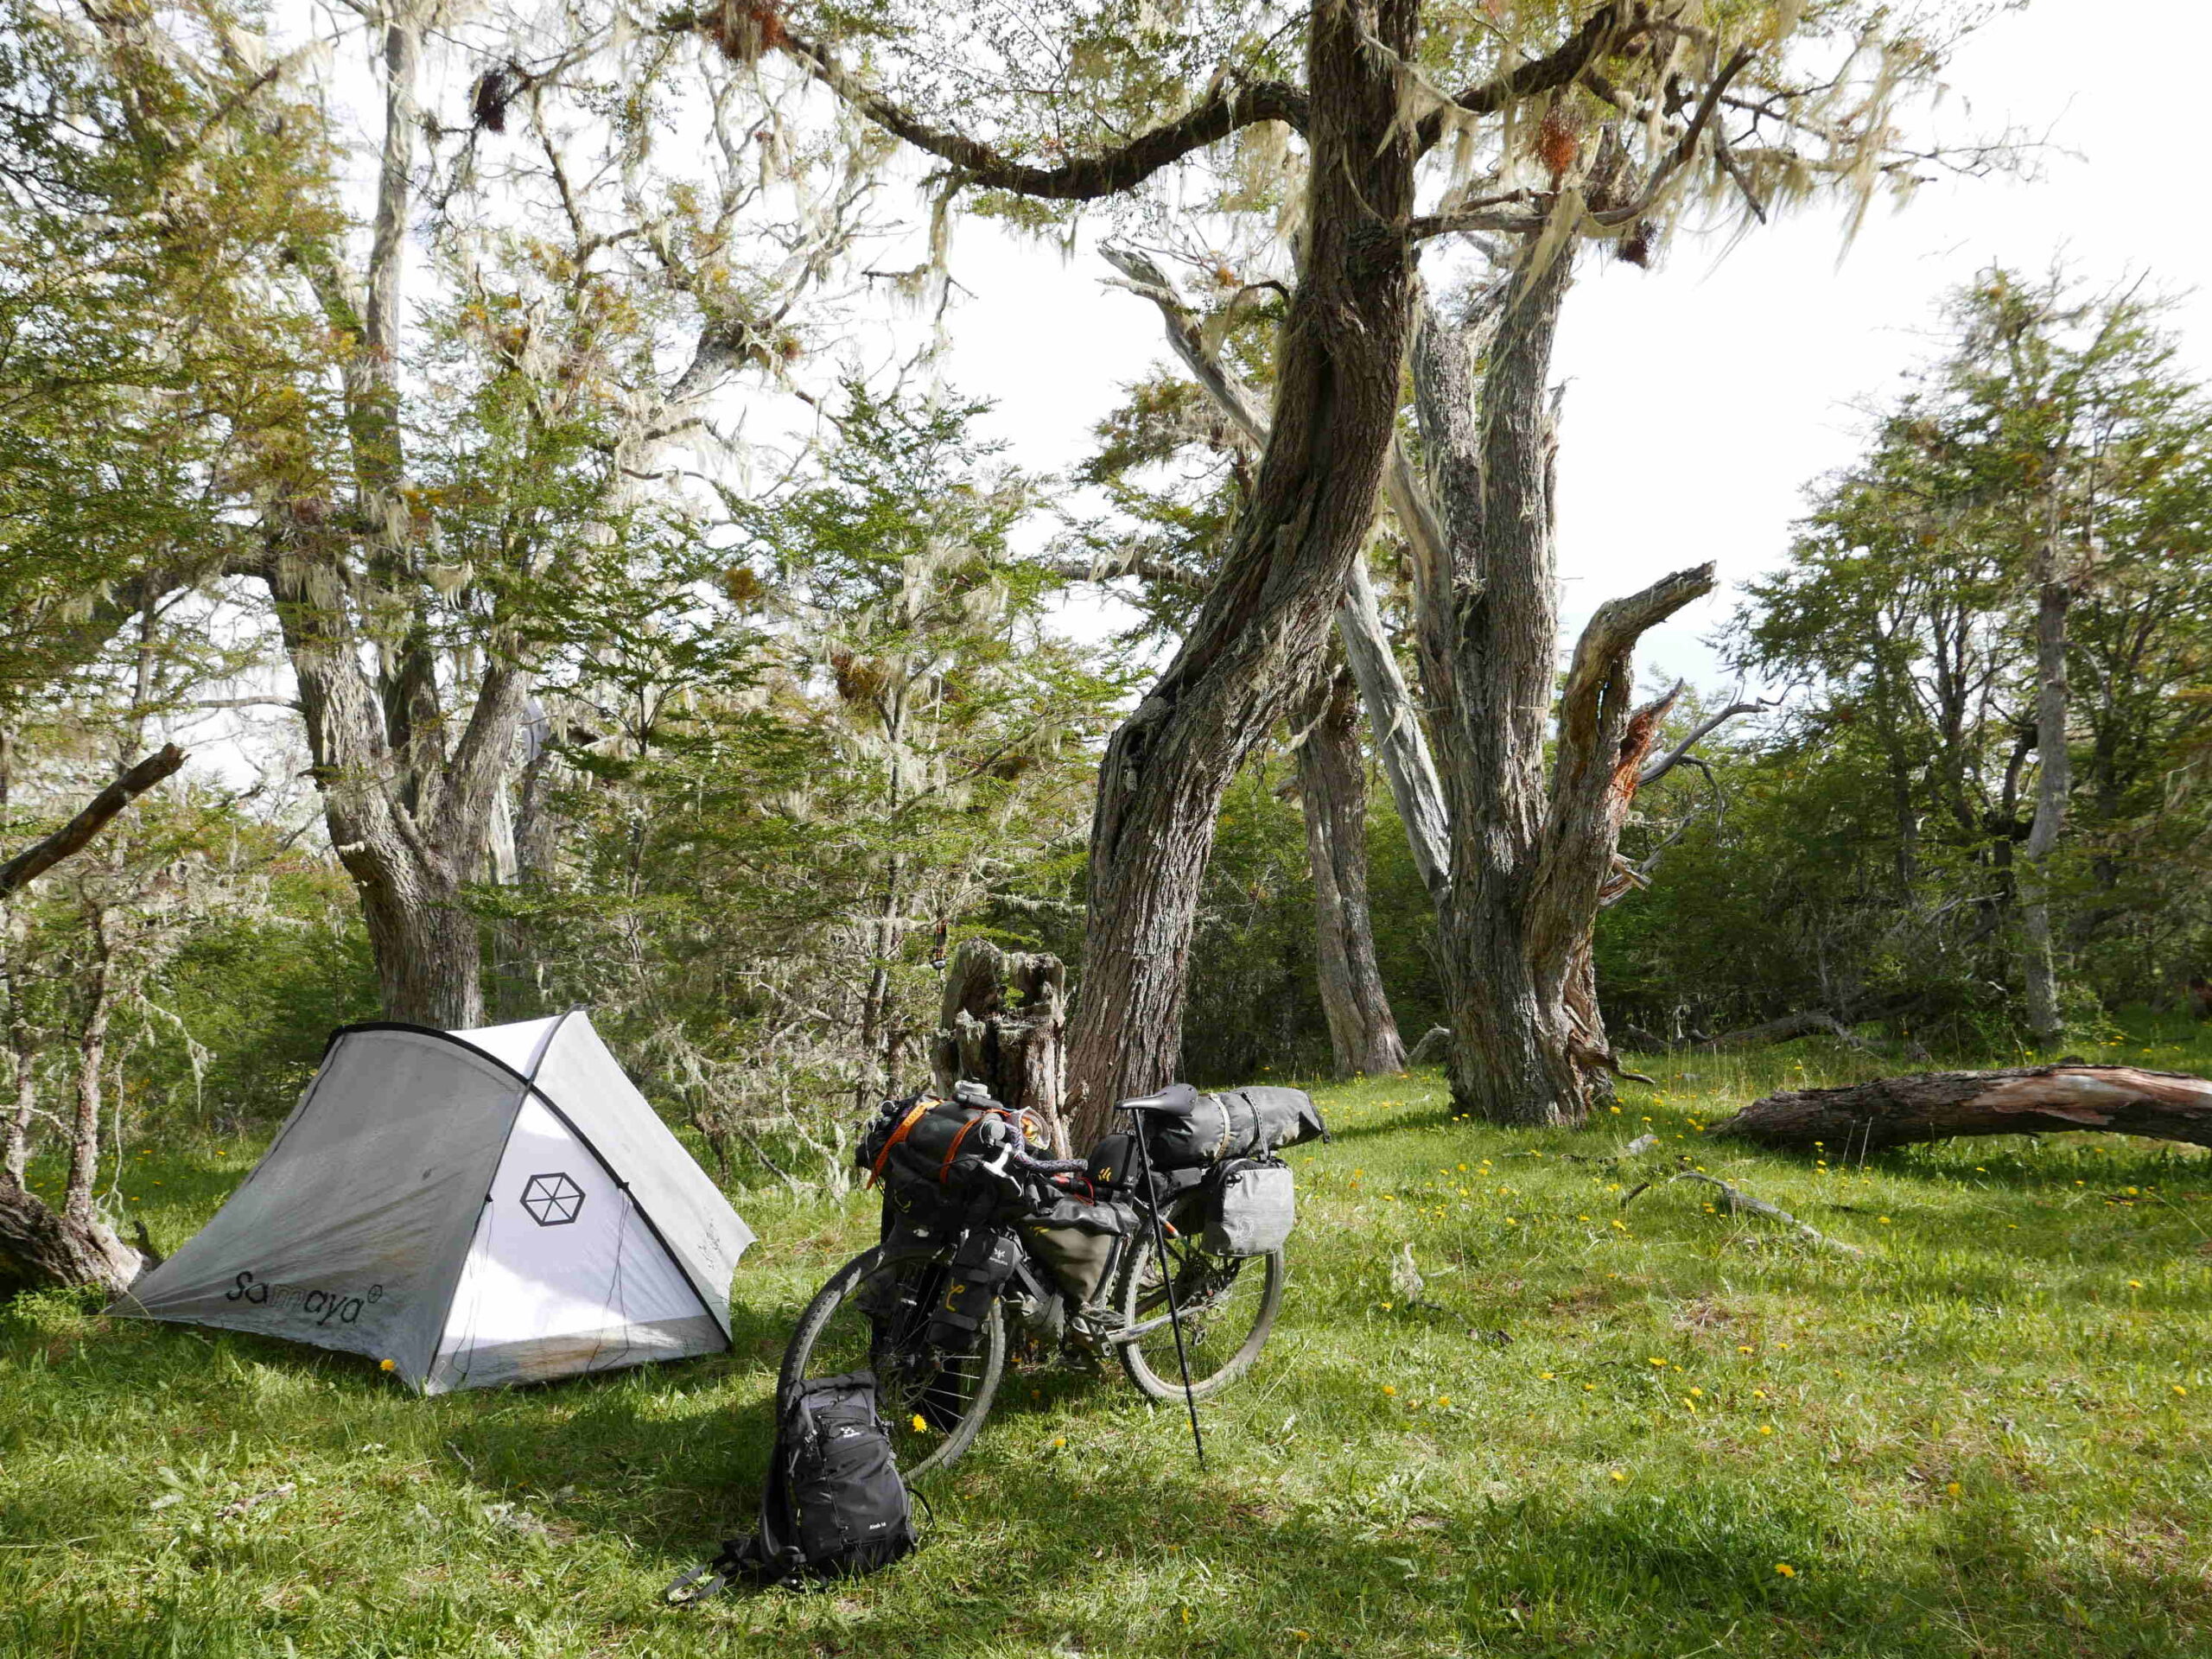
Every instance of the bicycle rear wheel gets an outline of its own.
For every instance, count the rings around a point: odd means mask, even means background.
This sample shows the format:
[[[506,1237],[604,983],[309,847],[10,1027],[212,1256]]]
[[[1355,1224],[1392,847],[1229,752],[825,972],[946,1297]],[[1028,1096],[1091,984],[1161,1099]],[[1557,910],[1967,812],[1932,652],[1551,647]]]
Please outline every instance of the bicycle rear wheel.
[[[1280,1307],[1286,1268],[1282,1251],[1247,1257],[1212,1255],[1196,1236],[1179,1234],[1166,1238],[1166,1254],[1173,1280],[1193,1397],[1204,1399],[1230,1386],[1249,1370],[1262,1351]],[[1114,1304],[1125,1323],[1114,1339],[1124,1369],[1139,1390],[1157,1400],[1180,1400],[1184,1389],[1158,1254],[1149,1236],[1129,1240],[1118,1275]]]
[[[908,1480],[952,1463],[969,1446],[986,1416],[1003,1371],[1006,1342],[1002,1310],[995,1301],[979,1328],[960,1346],[948,1348],[925,1341],[925,1329],[947,1285],[947,1261],[940,1251],[877,1248],[861,1253],[832,1275],[800,1317],[779,1373],[779,1400],[788,1398],[801,1382],[868,1369],[874,1374],[898,1470]]]

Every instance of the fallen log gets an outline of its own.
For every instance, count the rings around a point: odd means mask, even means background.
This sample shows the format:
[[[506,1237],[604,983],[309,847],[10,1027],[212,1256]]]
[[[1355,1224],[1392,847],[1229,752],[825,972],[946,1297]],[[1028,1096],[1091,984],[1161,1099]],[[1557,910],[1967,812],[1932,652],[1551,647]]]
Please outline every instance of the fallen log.
[[[1740,1138],[1770,1147],[1809,1149],[1817,1145],[1842,1156],[1958,1136],[2074,1131],[2108,1132],[2212,1146],[2212,1082],[2199,1077],[2118,1066],[2063,1064],[2041,1067],[1916,1074],[1834,1088],[1789,1091],[1764,1097],[1707,1130],[1712,1135]]]

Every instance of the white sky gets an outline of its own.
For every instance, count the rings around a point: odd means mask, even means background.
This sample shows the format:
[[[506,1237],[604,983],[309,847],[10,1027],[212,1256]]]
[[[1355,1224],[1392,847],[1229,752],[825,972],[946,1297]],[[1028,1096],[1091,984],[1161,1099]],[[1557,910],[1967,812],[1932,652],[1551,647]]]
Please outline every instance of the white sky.
[[[1807,483],[1852,458],[1859,422],[1853,403],[1891,395],[1905,367],[1926,355],[1937,298],[1994,260],[2039,272],[2062,251],[2097,283],[2147,269],[2156,286],[2178,293],[2194,284],[2208,239],[2194,209],[2201,76],[2212,40],[2212,10],[2173,0],[2037,0],[2025,10],[1996,18],[1956,58],[1947,80],[1980,133],[2020,125],[2052,137],[2041,181],[1947,180],[1926,185],[1900,213],[1879,207],[1846,252],[1838,215],[1817,212],[1754,232],[1716,263],[1717,247],[1680,243],[1656,273],[1589,258],[1567,305],[1555,365],[1568,385],[1560,459],[1563,609],[1568,639],[1594,606],[1670,569],[1713,557],[1727,585],[1779,563]],[[963,392],[999,400],[989,424],[1028,467],[1061,470],[1089,452],[1090,429],[1147,365],[1166,356],[1155,311],[1141,299],[1100,286],[1107,267],[1088,249],[1071,261],[970,221],[955,242],[955,274],[976,295],[954,314],[949,379]],[[1719,685],[1723,671],[1702,641],[1734,605],[1725,588],[1649,636],[1638,668]],[[2212,378],[2212,314],[2191,296],[2172,314],[2190,370]]]

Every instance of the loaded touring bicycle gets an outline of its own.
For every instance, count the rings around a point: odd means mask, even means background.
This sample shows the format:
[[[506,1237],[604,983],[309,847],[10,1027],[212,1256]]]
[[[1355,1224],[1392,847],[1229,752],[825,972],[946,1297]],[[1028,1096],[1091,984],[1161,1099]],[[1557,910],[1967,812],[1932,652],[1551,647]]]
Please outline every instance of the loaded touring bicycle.
[[[1081,1160],[1051,1160],[1042,1119],[993,1101],[980,1085],[963,1083],[950,1100],[926,1094],[886,1103],[862,1135],[857,1160],[884,1192],[883,1239],[833,1274],[803,1314],[783,1360],[779,1395],[789,1400],[810,1381],[871,1370],[901,1474],[910,1478],[950,1464],[970,1446],[988,1413],[1011,1353],[1093,1365],[1111,1353],[1139,1389],[1154,1400],[1197,1402],[1230,1387],[1259,1357],[1281,1304],[1294,1206],[1291,1171],[1274,1153],[1326,1133],[1313,1102],[1300,1090],[1266,1087],[1202,1096],[1185,1084],[1120,1104],[1117,1128]]]

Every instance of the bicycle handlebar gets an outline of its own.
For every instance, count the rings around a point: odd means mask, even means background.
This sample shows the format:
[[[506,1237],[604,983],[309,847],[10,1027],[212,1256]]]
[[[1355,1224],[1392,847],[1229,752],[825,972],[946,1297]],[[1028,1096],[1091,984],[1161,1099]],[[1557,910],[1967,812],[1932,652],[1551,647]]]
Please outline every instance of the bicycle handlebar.
[[[1027,1172],[1050,1176],[1057,1174],[1086,1173],[1088,1166],[1084,1160],[1046,1160],[1033,1158],[1020,1148],[1015,1147],[1012,1151],[1010,1162]]]

